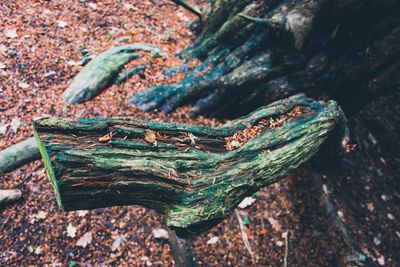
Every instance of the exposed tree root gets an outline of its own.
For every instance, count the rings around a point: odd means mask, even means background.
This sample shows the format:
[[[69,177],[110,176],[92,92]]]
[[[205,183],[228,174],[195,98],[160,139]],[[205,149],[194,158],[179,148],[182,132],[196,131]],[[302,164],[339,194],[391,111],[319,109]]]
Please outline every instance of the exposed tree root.
[[[360,109],[375,98],[397,89],[400,78],[395,76],[400,58],[400,20],[397,12],[400,8],[400,2],[391,0],[379,1],[318,0],[314,1],[302,0],[278,0],[274,1],[219,1],[205,9],[203,30],[196,41],[180,54],[188,60],[196,58],[203,60],[202,64],[187,74],[183,80],[174,84],[157,86],[150,88],[131,97],[129,102],[146,111],[158,109],[168,113],[183,104],[191,102],[195,104],[190,111],[191,116],[204,115],[230,115],[239,116],[238,111],[247,112],[256,107],[298,92],[306,92],[313,96],[333,97],[338,100],[350,113]]]
[[[62,99],[71,104],[82,103],[91,99],[96,96],[114,83],[121,83],[130,76],[136,74],[143,67],[138,67],[138,69],[134,69],[129,72],[122,75],[122,77],[118,75],[124,66],[132,60],[140,57],[140,55],[134,52],[141,51],[148,51],[156,54],[160,54],[160,50],[155,46],[147,44],[135,43],[110,49],[97,56],[86,65],[78,74],[74,79],[69,87],[63,92]]]

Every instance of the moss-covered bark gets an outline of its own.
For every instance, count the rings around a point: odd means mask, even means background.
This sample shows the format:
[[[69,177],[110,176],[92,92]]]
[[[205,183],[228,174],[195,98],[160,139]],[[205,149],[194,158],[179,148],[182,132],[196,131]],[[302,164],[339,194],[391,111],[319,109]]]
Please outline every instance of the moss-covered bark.
[[[319,102],[299,95],[273,103],[241,118],[214,129],[188,125],[139,121],[120,118],[110,119],[79,119],[73,120],[47,117],[34,120],[35,135],[59,203],[66,210],[89,209],[117,205],[129,205],[134,204],[146,206],[166,215],[168,225],[176,229],[179,235],[186,235],[202,232],[215,225],[232,212],[240,201],[260,188],[276,181],[312,157],[332,133],[343,133],[344,116],[337,104],[333,101]],[[258,127],[258,133],[252,134],[248,140],[227,144],[237,135],[252,127]]]
[[[191,116],[204,115],[238,116],[257,107],[299,92],[305,92],[311,96],[332,98],[339,101],[345,111],[354,112],[378,97],[396,90],[400,79],[397,73],[400,54],[400,20],[398,14],[400,7],[400,2],[393,0],[370,0],[366,1],[334,0],[276,0],[272,1],[214,1],[209,7],[204,9],[203,29],[198,38],[181,55],[187,59],[200,58],[204,63],[188,72],[183,80],[173,84],[152,87],[131,97],[129,102],[146,111],[157,109],[168,112],[185,103],[192,102]],[[260,62],[265,55],[269,55],[268,59]]]
[[[71,104],[82,103],[87,101],[98,95],[100,93],[105,89],[115,83],[119,84],[142,69],[143,67],[137,67],[118,76],[124,66],[132,60],[140,57],[140,55],[135,52],[140,51],[148,51],[157,54],[161,51],[156,47],[152,45],[141,43],[136,43],[117,47],[107,50],[97,56],[88,63],[78,74],[74,79],[71,84],[64,92],[62,96],[63,100]]]

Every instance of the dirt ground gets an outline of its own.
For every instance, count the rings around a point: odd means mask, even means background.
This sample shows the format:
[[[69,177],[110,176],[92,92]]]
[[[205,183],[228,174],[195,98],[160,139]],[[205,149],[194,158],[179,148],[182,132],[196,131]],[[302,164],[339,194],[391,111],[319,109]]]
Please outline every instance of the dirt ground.
[[[44,115],[67,117],[111,117],[122,116],[142,119],[200,124],[214,126],[223,122],[212,119],[200,118],[192,120],[186,115],[188,107],[184,107],[169,115],[158,113],[143,113],[126,102],[129,96],[152,85],[168,83],[180,78],[180,74],[170,77],[163,76],[162,71],[183,63],[173,55],[185,48],[195,36],[186,25],[195,18],[186,11],[166,1],[117,1],[113,0],[93,1],[42,1],[38,0],[22,1],[5,0],[0,3],[0,150],[33,135],[31,124],[32,118]],[[255,203],[238,211],[245,224],[244,230],[248,236],[252,253],[245,247],[235,213],[209,232],[195,239],[194,248],[199,266],[363,266],[362,259],[366,256],[374,259],[378,266],[400,266],[400,231],[397,221],[399,210],[398,182],[393,179],[398,174],[390,174],[358,164],[360,171],[347,167],[362,162],[360,152],[354,152],[337,163],[338,168],[317,173],[304,168],[275,184],[258,192]],[[170,248],[166,240],[155,238],[152,230],[162,227],[160,216],[153,211],[137,206],[115,207],[88,211],[64,212],[58,209],[52,190],[41,161],[36,161],[0,178],[2,189],[21,187],[24,199],[0,211],[0,266],[19,266],[174,266]],[[80,47],[85,46],[93,55],[124,42],[146,42],[159,45],[166,56],[162,58],[152,58],[146,55],[128,65],[150,64],[145,72],[118,86],[113,86],[86,104],[70,105],[63,102],[60,96],[80,69]],[[326,213],[329,202],[334,207],[333,213]],[[354,244],[358,244],[361,254],[354,250]],[[350,243],[340,224],[346,228]]]

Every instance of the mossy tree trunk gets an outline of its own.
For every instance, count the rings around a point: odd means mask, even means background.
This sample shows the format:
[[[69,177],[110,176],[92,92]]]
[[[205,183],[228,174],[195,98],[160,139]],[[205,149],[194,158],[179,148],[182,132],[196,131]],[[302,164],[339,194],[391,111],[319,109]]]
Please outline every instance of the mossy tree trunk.
[[[168,113],[184,103],[192,102],[193,106],[190,111],[191,116],[204,115],[228,115],[237,116],[254,109],[254,108],[299,92],[304,92],[313,97],[326,97],[336,99],[348,114],[354,112],[378,97],[398,89],[400,79],[398,74],[400,67],[399,61],[400,55],[400,2],[395,0],[293,0],[282,0],[262,1],[240,0],[238,1],[214,1],[202,11],[203,24],[198,39],[181,54],[188,60],[195,58],[201,59],[202,63],[197,67],[188,71],[184,79],[174,84],[155,86],[133,96],[129,101],[143,110],[159,109]]]
[[[297,95],[290,98],[273,103],[241,118],[214,129],[188,125],[148,122],[125,119],[81,119],[41,118],[34,121],[35,135],[44,161],[55,191],[58,203],[66,210],[89,209],[109,206],[134,204],[146,206],[166,215],[168,225],[177,231],[180,236],[188,236],[206,231],[218,223],[233,211],[243,198],[252,194],[262,187],[277,181],[287,173],[308,160],[315,154],[330,136],[334,135],[335,145],[339,147],[339,136],[343,135],[344,116],[337,104],[333,101],[325,102],[314,101],[301,95]]]

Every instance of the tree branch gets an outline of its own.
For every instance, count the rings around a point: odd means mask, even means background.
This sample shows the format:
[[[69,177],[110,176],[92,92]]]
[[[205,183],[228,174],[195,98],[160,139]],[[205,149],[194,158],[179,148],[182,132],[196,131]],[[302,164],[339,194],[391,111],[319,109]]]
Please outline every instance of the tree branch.
[[[241,200],[261,188],[283,178],[286,173],[310,159],[338,126],[343,131],[344,116],[336,102],[318,102],[299,95],[276,102],[255,111],[247,116],[230,122],[218,128],[209,128],[187,125],[130,120],[125,118],[105,119],[78,119],[74,120],[44,117],[34,121],[35,135],[46,167],[53,185],[58,203],[66,210],[89,209],[118,205],[143,205],[166,215],[168,226],[175,228],[178,234],[182,236],[200,233],[209,229],[231,214]]]

